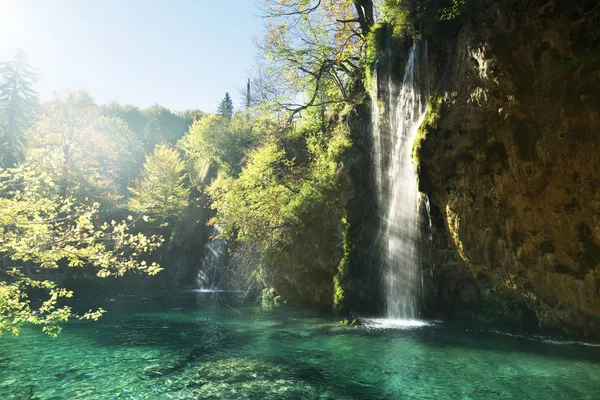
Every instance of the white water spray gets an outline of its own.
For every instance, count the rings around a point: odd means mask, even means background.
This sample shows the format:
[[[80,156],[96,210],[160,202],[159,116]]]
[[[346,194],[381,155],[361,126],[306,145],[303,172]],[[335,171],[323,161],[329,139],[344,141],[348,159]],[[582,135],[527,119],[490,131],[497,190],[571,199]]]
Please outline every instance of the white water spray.
[[[215,290],[217,283],[218,269],[222,262],[227,244],[226,240],[218,235],[221,233],[219,227],[215,226],[212,230],[210,239],[205,246],[205,254],[202,263],[202,265],[199,269],[196,278],[196,285],[202,290]]]
[[[422,84],[420,77],[420,65],[421,59],[426,62],[426,45],[415,43],[410,49],[404,72],[402,85],[396,88],[391,72],[379,77],[385,79],[388,88],[386,110],[389,115],[389,126],[385,129],[381,122],[377,90],[373,94],[372,109],[373,121],[373,158],[377,191],[378,205],[382,218],[383,229],[382,234],[382,266],[386,305],[386,317],[394,319],[413,319],[419,316],[419,294],[422,286],[419,245],[419,196],[416,171],[411,155],[417,131],[425,116],[427,96],[426,85]]]

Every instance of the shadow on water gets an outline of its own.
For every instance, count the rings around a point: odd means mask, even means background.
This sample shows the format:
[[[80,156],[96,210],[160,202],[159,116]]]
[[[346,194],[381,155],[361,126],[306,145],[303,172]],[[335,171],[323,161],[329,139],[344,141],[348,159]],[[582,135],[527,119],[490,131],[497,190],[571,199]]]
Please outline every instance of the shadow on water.
[[[233,299],[209,294],[179,293],[165,295],[109,293],[102,296],[91,296],[79,305],[85,309],[101,306],[109,311],[99,322],[71,322],[55,342],[38,331],[28,330],[24,344],[9,340],[12,347],[0,348],[0,376],[7,382],[12,379],[21,386],[34,384],[38,393],[69,385],[76,389],[89,384],[98,387],[107,382],[123,382],[146,393],[163,390],[179,394],[196,393],[193,398],[202,398],[212,390],[219,390],[223,398],[234,398],[229,390],[245,390],[244,398],[283,398],[376,399],[431,398],[430,393],[461,391],[462,398],[484,399],[505,398],[518,394],[521,387],[528,391],[519,398],[532,398],[530,394],[539,389],[531,380],[557,391],[546,394],[571,393],[567,398],[579,398],[578,386],[590,387],[597,381],[592,375],[600,363],[600,347],[551,344],[539,338],[482,325],[462,325],[439,322],[411,329],[375,329],[364,326],[346,327],[330,314],[286,306],[271,308],[242,304]],[[263,397],[274,388],[290,390],[284,397]],[[0,383],[0,393],[13,393],[13,389]],[[46,362],[56,363],[56,370],[45,369]],[[105,392],[128,389],[106,387]],[[570,376],[562,377],[565,364]],[[577,384],[571,381],[572,377],[580,379]],[[19,361],[25,356],[28,362]]]
[[[426,327],[422,332],[413,339],[426,346],[439,349],[462,348],[485,352],[524,354],[536,355],[541,357],[584,361],[600,363],[600,343],[588,342],[579,342],[533,333],[507,329],[502,327],[477,324],[439,323],[435,325]]]
[[[220,365],[242,363],[242,369],[246,364],[242,360],[249,357],[259,370],[261,365],[276,366],[276,375],[268,378],[303,383],[312,387],[320,387],[332,394],[333,398],[352,398],[358,394],[365,399],[381,399],[387,397],[379,388],[340,376],[336,378],[331,363],[325,367],[312,363],[303,361],[303,357],[296,357],[293,350],[280,343],[298,343],[309,340],[321,340],[341,334],[351,336],[353,331],[342,329],[337,334],[331,331],[331,322],[325,318],[315,318],[313,312],[304,313],[299,310],[282,308],[262,313],[255,307],[241,307],[235,310],[220,306],[207,309],[196,319],[179,304],[175,311],[156,313],[141,313],[114,315],[111,323],[103,326],[103,334],[99,335],[92,326],[79,326],[78,333],[83,334],[101,347],[145,347],[171,349],[182,349],[181,355],[144,369],[141,378],[149,381],[169,379],[175,380],[183,374],[194,377],[188,383],[189,387],[203,386],[207,380],[193,371],[202,371],[202,365],[213,363]],[[224,373],[217,379],[228,381],[249,379],[244,374],[235,371],[230,374]],[[319,359],[326,357],[322,352],[313,357]],[[256,353],[243,356],[244,352]],[[267,352],[272,346],[272,353]],[[269,374],[268,368],[264,374]],[[71,374],[68,378],[76,377]],[[188,321],[180,319],[193,319]]]
[[[103,296],[99,305],[108,310],[103,328],[113,332],[105,335],[91,335],[102,346],[127,346],[181,348],[190,349],[196,354],[211,354],[251,345],[258,335],[267,335],[272,341],[297,340],[309,337],[349,337],[357,336],[393,339],[409,339],[428,347],[446,349],[459,347],[480,351],[533,354],[550,358],[573,359],[600,363],[600,344],[585,346],[551,337],[541,337],[537,334],[507,329],[498,326],[478,324],[436,323],[417,329],[402,330],[388,329],[366,329],[362,327],[331,330],[331,325],[338,323],[334,317],[316,311],[284,306],[265,311],[255,305],[240,304],[238,295],[225,293],[198,293],[182,292],[170,296],[147,294],[124,295],[114,294]],[[219,322],[234,320],[241,330],[230,329]],[[257,327],[255,323],[260,320],[269,322],[264,328]],[[82,331],[95,329],[91,323],[80,327]]]

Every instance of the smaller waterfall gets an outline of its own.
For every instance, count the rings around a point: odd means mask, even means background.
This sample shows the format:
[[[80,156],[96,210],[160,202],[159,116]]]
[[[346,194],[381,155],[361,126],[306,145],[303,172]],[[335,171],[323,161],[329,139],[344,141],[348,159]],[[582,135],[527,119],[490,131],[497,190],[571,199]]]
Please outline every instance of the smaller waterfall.
[[[212,229],[209,241],[205,244],[205,254],[200,267],[196,276],[196,286],[202,289],[214,290],[218,285],[218,271],[223,261],[227,245],[226,240],[220,236],[220,230],[218,226],[214,226]]]

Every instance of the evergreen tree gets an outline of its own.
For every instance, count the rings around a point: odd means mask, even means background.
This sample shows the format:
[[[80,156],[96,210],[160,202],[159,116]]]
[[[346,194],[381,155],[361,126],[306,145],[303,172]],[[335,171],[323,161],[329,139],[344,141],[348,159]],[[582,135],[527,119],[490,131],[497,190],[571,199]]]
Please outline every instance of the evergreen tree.
[[[0,63],[0,112],[1,150],[2,162],[5,167],[13,166],[18,162],[23,160],[23,152],[25,144],[25,130],[30,124],[38,101],[36,93],[33,89],[33,85],[38,78],[37,72],[28,63],[27,57],[23,50],[18,50],[15,59],[8,62]]]
[[[233,113],[233,109],[234,109],[232,100],[228,92],[226,92],[225,96],[221,102],[217,110],[217,113],[222,116],[228,119],[232,117]]]

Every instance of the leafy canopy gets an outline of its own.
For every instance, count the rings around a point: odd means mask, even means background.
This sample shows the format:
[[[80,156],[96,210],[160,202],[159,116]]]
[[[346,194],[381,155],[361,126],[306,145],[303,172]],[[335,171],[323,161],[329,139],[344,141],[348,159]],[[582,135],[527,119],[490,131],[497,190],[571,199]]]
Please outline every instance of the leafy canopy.
[[[0,270],[0,334],[7,332],[18,334],[24,322],[43,326],[43,331],[53,336],[60,332],[62,323],[75,316],[70,307],[59,303],[60,299],[72,297],[72,293],[49,280],[34,278],[27,270],[32,263],[42,271],[63,268],[84,268],[94,271],[98,277],[121,276],[130,271],[143,272],[152,275],[162,270],[157,263],[144,261],[145,255],[158,247],[163,241],[161,237],[130,232],[135,222],[132,218],[121,222],[100,220],[98,203],[84,204],[77,202],[75,198],[52,195],[58,191],[46,190],[56,185],[50,175],[37,170],[21,167],[0,171],[0,253],[10,256],[12,267]],[[35,302],[28,297],[32,288],[47,291],[47,299],[41,302]],[[104,311],[100,309],[76,317],[97,319]]]
[[[101,110],[87,93],[79,91],[70,93],[44,105],[43,110],[36,125],[29,132],[30,141],[26,154],[27,162],[40,173],[45,172],[51,177],[59,194],[63,196],[72,196],[82,199],[91,199],[105,203],[115,203],[120,197],[130,175],[130,168],[135,168],[134,161],[139,160],[142,153],[141,145],[121,119],[102,117]]]
[[[258,140],[258,136],[254,123],[242,114],[238,113],[230,118],[226,118],[219,115],[212,115],[194,123],[180,145],[184,150],[187,156],[195,163],[196,168],[199,172],[206,163],[214,163],[219,166],[221,170],[231,175],[237,175],[241,171],[245,158],[245,152],[254,147]]]
[[[178,151],[167,145],[157,145],[152,154],[147,156],[142,172],[135,182],[135,187],[129,189],[132,195],[129,201],[130,209],[141,214],[147,214],[158,220],[166,221],[178,219],[188,203],[189,190],[185,185],[186,180],[185,165],[181,158]]]

